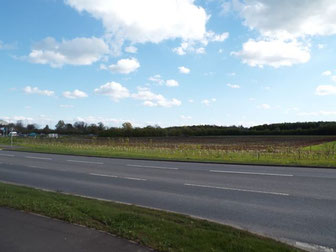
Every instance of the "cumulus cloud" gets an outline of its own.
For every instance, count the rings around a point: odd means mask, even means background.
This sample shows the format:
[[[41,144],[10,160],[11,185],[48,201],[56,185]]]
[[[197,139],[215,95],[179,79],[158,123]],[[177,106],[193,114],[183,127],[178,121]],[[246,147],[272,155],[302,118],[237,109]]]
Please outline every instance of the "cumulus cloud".
[[[126,0],[121,1],[115,0],[108,1],[104,0],[89,1],[85,0],[65,0],[65,3],[80,12],[87,12],[95,18],[102,21],[105,28],[106,32],[118,40],[128,40],[134,43],[142,43],[149,42],[158,43],[164,40],[169,39],[181,38],[185,40],[196,39],[202,39],[206,31],[206,23],[208,19],[206,12],[202,7],[195,5],[193,0],[165,1],[167,0],[146,0],[142,1]]]
[[[171,79],[165,81],[161,76],[162,75],[157,74],[156,75],[149,77],[148,81],[149,79],[152,82],[156,83],[160,85],[165,85],[169,87],[175,87],[179,86],[179,85],[178,81]]]
[[[128,89],[120,84],[121,83],[114,82],[111,82],[107,83],[94,90],[95,93],[111,97],[111,99],[115,101],[119,101],[121,99],[126,98],[130,96],[130,93]]]
[[[175,80],[171,79],[166,81],[166,86],[171,87],[175,87],[179,86],[179,83]]]
[[[262,105],[258,105],[257,108],[267,110],[271,109],[271,106],[268,104],[260,104]]]
[[[254,67],[255,66],[262,67],[265,65],[269,65],[276,68],[283,66],[292,66],[293,64],[304,63],[310,60],[310,54],[309,47],[302,44],[296,41],[287,42],[280,40],[258,40],[250,39],[243,44],[243,49],[238,52],[233,52],[230,54],[240,57],[244,63]]]
[[[332,85],[319,85],[316,89],[316,90],[315,94],[321,96],[332,95],[336,95],[336,86]]]
[[[201,101],[201,103],[207,106],[208,106],[212,103],[216,102],[216,98],[212,98],[210,99],[205,99]]]
[[[190,116],[181,115],[180,118],[183,120],[190,120],[193,118]]]
[[[162,79],[161,75],[157,74],[156,75],[149,77],[148,80],[151,80],[149,81],[154,82],[160,85],[163,85],[164,84],[164,80]]]
[[[27,86],[22,90],[27,94],[36,94],[46,96],[52,96],[56,93],[54,91],[48,90],[41,90],[40,88],[36,87]]]
[[[168,107],[179,106],[183,103],[182,102],[175,98],[169,100],[162,95],[153,93],[153,92],[146,88],[138,88],[138,92],[134,94],[132,94],[132,98],[140,100],[144,100],[143,105],[151,107],[161,106],[162,107]]]
[[[63,92],[63,96],[66,98],[70,99],[85,98],[89,96],[84,92],[80,90],[77,89],[73,91],[67,91]]]
[[[129,46],[125,48],[125,52],[132,53],[137,53],[137,49],[138,51],[137,47],[133,46]]]
[[[322,73],[322,76],[328,76],[332,75],[332,72],[329,70],[325,71]]]
[[[235,6],[244,20],[244,24],[251,29],[258,30],[265,36],[289,38],[319,35],[331,35],[336,34],[336,24],[335,20],[336,12],[336,2],[333,0],[321,0],[317,1],[305,0],[293,0],[271,1],[267,0],[241,1],[235,1]]]
[[[53,37],[48,37],[40,42],[35,44],[32,50],[28,56],[29,61],[33,63],[40,64],[48,64],[52,67],[61,67],[66,64],[75,65],[90,65],[100,60],[105,54],[109,53],[109,48],[107,44],[101,39],[95,37],[89,38],[77,38],[70,40],[64,40],[61,42],[57,42]]]
[[[243,50],[234,54],[242,58],[243,62],[252,66],[258,66],[269,65],[274,67],[287,66],[307,62],[310,58],[310,42],[309,38],[313,36],[324,36],[336,34],[336,24],[335,20],[336,12],[336,2],[332,0],[310,1],[312,0],[288,0],[280,1],[258,0],[250,1],[234,0],[234,7],[243,19],[243,23],[252,30],[258,31],[261,35],[258,40],[250,40],[243,44]],[[271,53],[272,48],[276,48],[275,52]]]
[[[186,67],[182,66],[180,67],[178,67],[180,73],[187,74],[191,73],[190,72],[190,69]]]
[[[140,64],[136,58],[130,58],[128,59],[121,59],[115,64],[110,65],[108,68],[111,72],[116,73],[124,74],[128,74],[137,70],[140,66]]]
[[[228,83],[227,86],[234,89],[238,89],[241,87],[239,85],[235,84]]]

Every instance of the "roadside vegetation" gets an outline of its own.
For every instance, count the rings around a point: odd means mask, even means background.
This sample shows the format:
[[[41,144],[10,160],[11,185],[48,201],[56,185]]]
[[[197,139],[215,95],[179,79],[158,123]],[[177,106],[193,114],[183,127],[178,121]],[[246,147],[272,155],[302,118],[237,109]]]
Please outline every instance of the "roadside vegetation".
[[[48,192],[30,188],[0,183],[0,207],[7,207],[40,214],[65,221],[82,225],[111,233],[116,235],[136,242],[159,251],[259,251],[299,251],[299,250],[271,239],[265,238],[227,226],[178,214],[144,208],[131,205],[121,204],[90,199],[53,192]]]
[[[16,149],[24,151],[80,155],[107,157],[133,158],[167,160],[220,162],[227,163],[238,163],[280,165],[314,166],[327,167],[336,167],[336,146],[335,137],[319,136],[238,136],[236,137],[188,138],[180,138],[173,140],[170,138],[99,138],[94,137],[88,139],[77,137],[64,137],[59,139],[37,138],[14,138],[14,145],[20,147]],[[6,145],[10,145],[10,138],[2,137],[0,140],[0,144]]]

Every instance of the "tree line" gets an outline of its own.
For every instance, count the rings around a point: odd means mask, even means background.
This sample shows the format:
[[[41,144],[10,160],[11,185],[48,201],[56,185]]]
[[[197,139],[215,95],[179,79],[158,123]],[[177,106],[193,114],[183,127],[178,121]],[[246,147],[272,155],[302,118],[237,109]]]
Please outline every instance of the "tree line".
[[[131,123],[127,122],[123,123],[121,127],[106,127],[103,123],[93,124],[88,124],[84,122],[66,123],[62,120],[61,120],[56,124],[54,129],[51,129],[47,124],[43,129],[34,124],[24,125],[20,120],[15,124],[11,123],[8,127],[22,134],[28,134],[33,132],[39,134],[57,133],[63,135],[91,135],[103,137],[158,137],[181,136],[217,136],[240,135],[336,135],[336,122],[307,122],[285,123],[267,124],[250,127],[236,126],[197,125],[193,126],[181,126],[161,128],[160,126],[133,127]]]

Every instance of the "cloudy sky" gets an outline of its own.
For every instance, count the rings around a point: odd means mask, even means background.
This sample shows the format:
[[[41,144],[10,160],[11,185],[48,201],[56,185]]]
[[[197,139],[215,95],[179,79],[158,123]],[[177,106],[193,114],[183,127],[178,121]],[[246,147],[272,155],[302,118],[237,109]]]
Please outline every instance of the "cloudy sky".
[[[129,121],[138,126],[159,124],[161,126],[207,124],[247,126],[264,123],[301,121],[336,120],[336,0],[197,0],[28,0],[5,0],[0,3],[0,119],[11,121],[22,120],[27,123],[49,124],[52,128],[59,119],[71,122],[82,120],[91,123],[102,122],[111,126],[120,126],[122,122]]]

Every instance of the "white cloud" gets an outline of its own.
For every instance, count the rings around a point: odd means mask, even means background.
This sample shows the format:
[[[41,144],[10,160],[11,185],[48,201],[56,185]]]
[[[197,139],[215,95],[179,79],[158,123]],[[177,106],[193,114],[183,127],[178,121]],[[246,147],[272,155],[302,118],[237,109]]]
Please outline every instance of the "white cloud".
[[[66,98],[70,99],[85,98],[89,96],[84,92],[80,90],[77,89],[75,90],[71,92],[72,91],[67,91],[63,92],[63,96]]]
[[[135,58],[131,58],[127,59],[122,59],[120,60],[115,64],[110,65],[108,68],[111,72],[115,73],[128,74],[137,70],[140,66],[140,65],[137,59]]]
[[[48,64],[52,67],[61,67],[66,64],[75,65],[90,65],[100,60],[105,54],[109,53],[109,48],[107,44],[101,39],[93,37],[91,38],[77,38],[70,40],[64,40],[61,42],[57,42],[54,38],[48,37],[36,44],[35,44],[32,50],[28,56],[29,61],[33,63],[40,64]]]
[[[166,81],[166,86],[171,87],[175,87],[179,86],[179,83],[175,80],[171,79]]]
[[[296,114],[299,116],[334,116],[336,115],[336,111],[330,111],[320,110],[322,111],[312,112],[300,112]]]
[[[149,80],[156,83],[160,85],[163,85],[164,84],[164,80],[162,79],[161,75],[157,74],[156,75],[149,77]]]
[[[322,73],[322,76],[328,76],[332,75],[332,72],[329,70],[325,71]]]
[[[182,41],[179,47],[173,48],[173,52],[174,52],[179,55],[184,55],[188,53],[204,54],[206,53],[205,46],[207,46],[209,42],[222,42],[228,38],[229,34],[229,33],[226,32],[221,34],[217,34],[212,31],[208,31],[210,32],[206,32],[203,38],[199,40],[194,40]]]
[[[316,89],[316,90],[315,94],[320,96],[331,95],[336,95],[336,86],[330,85],[319,85]]]
[[[156,83],[160,85],[165,85],[169,87],[175,87],[179,86],[179,85],[178,81],[172,79],[168,80],[165,81],[161,76],[162,75],[157,74],[156,75],[149,77],[148,80],[150,80],[152,82]]]
[[[125,52],[132,53],[137,53],[137,49],[138,51],[137,47],[133,46],[129,46],[125,48]]]
[[[221,34],[216,34],[215,32],[211,31],[207,32],[206,31],[205,38],[203,41],[203,44],[207,45],[209,41],[210,42],[222,42],[226,40],[229,36],[229,33],[227,32],[225,32]]]
[[[183,120],[190,120],[193,118],[190,116],[181,115],[180,118]]]
[[[179,100],[174,98],[170,100],[169,100],[162,95],[160,94],[156,94],[150,91],[149,89],[145,88],[138,88],[138,92],[134,94],[132,94],[132,98],[140,100],[144,100],[144,101],[143,105],[153,107],[159,106],[163,107],[167,107],[179,106],[182,104]]]
[[[317,45],[318,49],[324,49],[325,48],[325,44],[319,44]]]
[[[197,48],[195,51],[196,54],[205,54],[205,48],[203,47],[199,47],[201,48]]]
[[[307,36],[323,35],[331,35],[336,34],[336,24],[335,20],[336,12],[336,2],[333,0],[321,0],[317,1],[307,0],[284,0],[280,1],[258,0],[252,1],[235,1],[235,6],[244,20],[244,24],[250,28],[261,32],[263,36],[274,37],[295,38]]]
[[[121,99],[126,98],[130,96],[130,93],[128,89],[120,84],[121,83],[114,82],[110,82],[108,83],[107,83],[94,90],[95,93],[111,97],[113,101],[118,101]]]
[[[280,40],[261,40],[257,41],[253,39],[249,39],[248,41],[243,44],[243,49],[238,52],[233,52],[230,54],[240,57],[244,63],[254,67],[256,66],[261,67],[268,65],[277,68],[283,66],[292,66],[293,64],[304,63],[310,60],[310,56],[309,47],[305,46],[301,43],[294,41],[287,42]]]
[[[286,66],[290,66],[294,64],[305,63],[310,60],[310,38],[314,36],[326,36],[336,34],[336,24],[335,20],[336,12],[336,2],[333,0],[322,0],[318,1],[306,0],[286,0],[280,1],[258,0],[248,1],[234,0],[234,7],[240,14],[243,19],[243,23],[252,30],[258,31],[261,35],[257,41],[249,39],[243,46],[243,50],[236,54],[242,58],[244,63],[254,66],[270,65],[274,67]],[[317,47],[321,49],[325,46],[321,44]],[[262,49],[266,46],[265,50]]]
[[[178,67],[180,73],[187,74],[191,73],[190,72],[190,69],[186,67],[182,66],[180,67]]]
[[[63,108],[74,108],[74,106],[72,105],[66,104],[62,104],[58,107]]]
[[[207,106],[208,106],[212,103],[216,102],[216,98],[212,98],[210,99],[205,99],[201,101],[201,103]]]
[[[331,80],[335,82],[336,82],[336,75],[332,75],[334,76],[331,76]]]
[[[23,89],[26,94],[36,94],[46,96],[52,96],[56,93],[54,91],[48,90],[42,90],[37,87],[36,87],[27,86]]]
[[[257,108],[267,110],[271,109],[271,106],[268,104],[262,104],[258,106],[257,107]]]
[[[189,99],[188,102],[190,103],[194,103],[194,100],[193,99]]]
[[[203,38],[206,31],[206,24],[208,17],[205,10],[201,7],[194,4],[194,0],[181,0],[177,1],[155,0],[145,0],[141,1],[127,0],[120,1],[118,0],[98,0],[94,1],[80,0],[65,0],[66,3],[80,12],[87,12],[97,19],[102,21],[107,34],[111,34],[114,39],[123,41],[128,40],[134,43],[143,43],[147,42],[158,43],[167,39],[171,39],[180,38],[184,40],[198,40]]]
[[[227,86],[234,89],[238,89],[241,87],[239,85],[235,84],[228,83]]]

